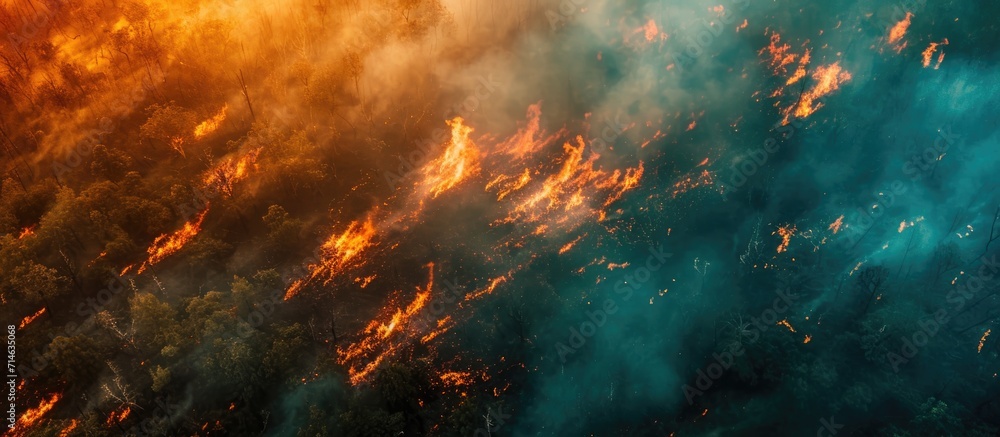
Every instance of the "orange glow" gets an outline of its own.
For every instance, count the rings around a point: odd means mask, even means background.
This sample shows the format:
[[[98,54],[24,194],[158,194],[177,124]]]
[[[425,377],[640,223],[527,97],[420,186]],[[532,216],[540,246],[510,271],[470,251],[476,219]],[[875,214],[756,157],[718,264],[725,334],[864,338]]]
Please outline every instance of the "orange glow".
[[[782,253],[786,251],[791,239],[795,234],[797,230],[794,225],[785,225],[780,227],[774,232],[773,231],[772,235],[778,234],[782,239],[782,241],[777,248],[777,253]]]
[[[905,17],[890,28],[889,32],[888,43],[894,46],[894,47],[897,52],[901,52],[906,47],[907,43],[903,39],[909,27],[910,27],[913,14],[909,12],[907,12]]]
[[[984,333],[980,339],[977,351],[977,353],[981,353],[986,341],[989,336],[991,332],[991,329],[987,329]]]
[[[833,234],[837,234],[841,228],[843,224],[844,215],[840,215],[834,222],[829,225],[828,230],[832,230]]]
[[[561,255],[567,252],[572,249],[577,242],[581,240],[583,236],[580,236],[562,246],[558,252]]]
[[[217,114],[204,121],[195,127],[193,134],[196,139],[199,139],[217,130],[220,125],[225,119],[228,108],[228,104],[224,104]]]
[[[803,344],[807,344],[811,342],[812,341],[812,337],[811,336],[807,334],[804,339],[803,342]]]
[[[39,317],[46,311],[45,306],[33,314],[28,316],[24,317],[20,323],[19,329],[22,329]]]
[[[200,232],[202,223],[210,208],[206,205],[205,209],[193,219],[185,224],[181,229],[171,234],[163,234],[156,238],[147,250],[150,258],[138,269],[137,273],[140,274],[144,272],[146,268],[156,264],[180,250]]]
[[[652,42],[658,37],[659,33],[658,27],[654,20],[649,19],[643,28],[645,37],[648,42]]]
[[[14,429],[17,430],[24,430],[39,424],[41,419],[50,411],[54,408],[55,404],[61,399],[62,395],[57,393],[52,395],[50,399],[47,400],[43,399],[38,407],[26,410],[16,422]]]
[[[36,226],[30,226],[23,229],[22,230],[18,237],[19,240],[34,235],[34,227]]]

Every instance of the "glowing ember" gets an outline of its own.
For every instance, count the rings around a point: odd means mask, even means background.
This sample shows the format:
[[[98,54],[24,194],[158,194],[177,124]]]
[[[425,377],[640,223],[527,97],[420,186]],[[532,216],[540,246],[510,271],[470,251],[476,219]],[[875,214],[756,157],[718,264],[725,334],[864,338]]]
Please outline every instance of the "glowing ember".
[[[225,120],[228,107],[228,103],[221,108],[217,114],[199,124],[199,125],[195,127],[193,134],[196,139],[199,139],[217,130],[222,122]]]
[[[19,329],[22,329],[39,317],[46,311],[45,306],[33,314],[28,316],[24,317],[20,323]]]
[[[977,351],[977,353],[981,353],[986,341],[989,336],[991,332],[991,329],[987,329],[984,333],[980,339]]]
[[[70,424],[61,430],[58,437],[67,437],[78,427],[79,423],[77,419],[72,419]]]
[[[832,230],[833,234],[837,234],[841,228],[843,224],[844,215],[840,215],[834,222],[829,225],[828,230]]]
[[[786,320],[788,319],[784,319],[778,322],[777,321],[777,325],[786,327],[788,329],[792,332],[795,333],[796,331],[792,325]]]
[[[167,257],[179,251],[200,232],[202,223],[209,210],[207,204],[205,209],[193,219],[185,224],[181,229],[171,234],[163,234],[156,238],[147,250],[149,258],[139,269],[137,273],[141,274],[146,268],[158,263]]]
[[[22,230],[18,237],[19,240],[34,235],[34,226],[30,226],[23,229]]]
[[[691,190],[699,187],[713,185],[714,181],[713,174],[707,170],[703,170],[699,171],[694,171],[685,175],[672,185],[670,192],[672,199],[684,194]]]
[[[784,74],[788,66],[796,61],[797,55],[790,52],[791,46],[787,44],[781,44],[781,35],[775,32],[771,34],[769,45],[760,50],[758,54],[763,56],[766,52],[770,67],[774,70],[775,74]]]
[[[905,17],[890,28],[889,31],[888,43],[893,46],[897,52],[901,52],[906,47],[907,43],[903,39],[910,25],[913,14],[909,12],[907,12]]]
[[[114,410],[111,412],[106,422],[106,424],[110,426],[122,422],[130,415],[131,411],[131,407],[127,407],[117,414]]]
[[[450,387],[473,384],[474,380],[469,372],[452,372],[447,372],[440,375],[440,378],[445,386]]]
[[[807,344],[811,342],[812,341],[812,337],[811,336],[807,334],[804,339],[803,342],[803,344]]]
[[[788,246],[792,237],[796,233],[797,229],[794,225],[785,225],[780,227],[774,232],[771,234],[773,235],[777,234],[781,237],[782,241],[777,248],[777,253],[782,253],[787,251]]]

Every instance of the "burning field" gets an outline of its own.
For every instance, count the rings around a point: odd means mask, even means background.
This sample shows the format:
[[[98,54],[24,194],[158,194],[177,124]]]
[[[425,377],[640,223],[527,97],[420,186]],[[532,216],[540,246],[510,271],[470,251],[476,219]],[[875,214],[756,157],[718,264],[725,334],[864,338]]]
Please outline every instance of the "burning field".
[[[997,435],[1000,431],[1000,347],[991,331],[1000,328],[1000,196],[993,181],[1000,155],[993,107],[1000,102],[995,77],[1000,40],[990,5],[918,2],[748,2],[492,0],[118,1],[3,0],[0,4],[0,160],[0,314],[8,327],[7,436],[191,435],[350,436],[707,435]]]

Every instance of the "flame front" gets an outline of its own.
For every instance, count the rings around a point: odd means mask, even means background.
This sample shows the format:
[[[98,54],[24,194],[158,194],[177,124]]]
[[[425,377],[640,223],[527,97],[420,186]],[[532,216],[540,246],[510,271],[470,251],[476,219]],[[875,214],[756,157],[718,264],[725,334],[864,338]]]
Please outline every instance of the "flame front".
[[[142,274],[147,268],[156,264],[179,251],[200,232],[202,223],[210,208],[206,204],[206,208],[193,219],[183,225],[183,227],[171,234],[163,234],[156,238],[147,250],[149,257],[147,261],[138,269],[137,273]]]
[[[216,131],[226,118],[228,108],[228,104],[224,104],[217,114],[204,121],[195,127],[193,134],[196,139],[199,139]]]
[[[46,312],[46,307],[43,307],[33,314],[25,317],[20,321],[19,329],[23,329],[39,317]]]
[[[43,399],[38,407],[26,410],[16,422],[13,428],[16,434],[14,435],[23,435],[28,428],[38,425],[43,417],[55,407],[55,404],[61,400],[63,394],[55,393],[47,400]]]

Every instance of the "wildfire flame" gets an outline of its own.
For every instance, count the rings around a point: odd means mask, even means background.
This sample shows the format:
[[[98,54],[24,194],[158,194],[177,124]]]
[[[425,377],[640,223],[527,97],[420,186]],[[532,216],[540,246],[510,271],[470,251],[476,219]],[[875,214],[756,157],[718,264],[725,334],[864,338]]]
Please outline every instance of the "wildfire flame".
[[[473,130],[471,127],[465,126],[464,121],[461,117],[456,117],[446,123],[451,127],[451,138],[448,147],[442,155],[423,168],[423,178],[419,185],[421,189],[419,191],[434,198],[454,187],[461,182],[479,171],[478,163],[479,153],[475,145],[469,137]]]
[[[127,407],[118,413],[114,411],[111,412],[106,422],[108,426],[123,422],[131,413],[131,407]]]
[[[257,148],[238,159],[228,159],[218,165],[207,173],[203,180],[207,187],[217,190],[231,197],[233,193],[233,188],[235,184],[245,179],[249,176],[251,168],[255,168],[260,148]]]
[[[984,333],[980,339],[977,351],[977,353],[981,353],[986,341],[989,336],[991,332],[991,329],[987,329]]]
[[[224,120],[225,120],[228,108],[228,104],[225,104],[216,115],[213,116],[196,126],[193,132],[195,139],[199,139],[216,131]]]
[[[907,12],[905,17],[890,28],[889,31],[888,44],[893,45],[897,53],[902,51],[906,47],[907,43],[903,39],[909,27],[910,27],[913,14],[909,12]]]
[[[844,215],[840,215],[834,222],[829,225],[828,230],[832,230],[833,234],[837,234],[840,230],[843,224]]]
[[[19,329],[23,329],[44,313],[45,313],[46,309],[47,308],[43,307],[33,314],[28,316],[24,317],[20,323]]]
[[[72,431],[73,431],[78,427],[79,423],[77,419],[72,419],[70,424],[61,430],[58,437],[68,437]]]
[[[147,250],[149,257],[147,261],[138,269],[137,273],[141,274],[146,268],[156,264],[180,250],[200,232],[202,223],[210,208],[206,204],[206,208],[193,219],[185,224],[182,228],[171,234],[163,234],[156,238]]]
[[[377,231],[370,215],[363,221],[353,221],[343,233],[333,235],[325,241],[321,248],[322,258],[319,264],[309,265],[310,274],[305,278],[295,281],[286,292],[284,300],[290,299],[299,293],[304,286],[317,278],[325,276],[327,282],[335,274],[350,266],[357,256],[373,244]]]
[[[43,399],[38,407],[26,410],[16,422],[14,428],[16,430],[23,430],[37,425],[44,416],[54,408],[56,403],[62,398],[62,394],[56,393],[51,396],[48,400]]]
[[[410,326],[413,318],[424,308],[429,301],[434,282],[434,263],[428,263],[429,277],[428,282],[424,288],[417,287],[417,293],[412,302],[404,308],[399,307],[394,310],[389,318],[385,313],[382,318],[377,318],[371,321],[361,333],[363,339],[343,349],[338,349],[338,362],[344,365],[349,365],[349,379],[352,384],[362,383],[387,358],[391,356],[403,346],[407,340],[419,338],[421,334],[420,329]],[[365,357],[371,358],[366,362],[362,362]]]
[[[771,234],[773,235],[778,235],[781,237],[782,241],[777,248],[777,253],[782,253],[786,251],[791,239],[795,234],[797,230],[794,225],[785,225],[780,227]]]
[[[34,235],[34,227],[36,226],[28,226],[30,227],[23,228],[21,232],[18,237],[19,240],[23,239],[30,236]]]
[[[922,64],[924,68],[929,67],[932,60],[934,54],[937,50],[939,46],[948,45],[949,43],[947,38],[940,42],[931,42],[929,46],[922,52]],[[939,68],[944,59],[944,51],[942,50],[938,57],[938,61],[934,68],[937,69]]]
[[[803,93],[796,104],[789,107],[783,111],[785,117],[782,124],[788,124],[790,117],[804,118],[809,116],[824,106],[816,100],[831,93],[839,89],[840,85],[852,79],[852,75],[840,66],[839,61],[829,65],[818,67],[812,76],[815,82],[812,88]]]

